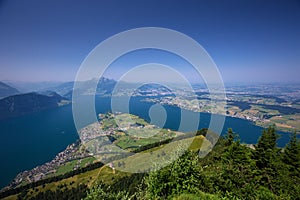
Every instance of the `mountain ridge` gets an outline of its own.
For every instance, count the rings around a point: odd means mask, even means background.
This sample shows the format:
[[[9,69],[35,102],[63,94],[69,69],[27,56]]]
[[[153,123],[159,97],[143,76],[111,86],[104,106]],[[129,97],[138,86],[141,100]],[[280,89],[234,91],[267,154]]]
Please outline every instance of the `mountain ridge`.
[[[5,83],[0,81],[0,98],[4,98],[8,96],[13,95],[20,93],[17,89]]]
[[[0,119],[5,119],[10,118],[17,117],[35,112],[57,107],[65,104],[69,102],[68,101],[67,99],[54,92],[52,92],[47,95],[40,94],[35,92],[31,92],[29,93],[13,95],[8,97],[6,97],[0,100]]]

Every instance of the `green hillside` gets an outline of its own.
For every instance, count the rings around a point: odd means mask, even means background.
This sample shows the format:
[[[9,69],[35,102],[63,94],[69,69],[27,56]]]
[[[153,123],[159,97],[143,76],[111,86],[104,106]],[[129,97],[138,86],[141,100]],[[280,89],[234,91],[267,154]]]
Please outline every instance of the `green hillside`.
[[[204,158],[199,157],[200,149],[209,148],[210,143],[205,138],[206,130],[198,131],[196,138],[189,137],[163,144],[144,150],[139,154],[116,160],[114,164],[120,163],[120,170],[123,166],[130,168],[130,164],[127,159],[134,162],[143,154],[152,154],[147,163],[154,162],[159,165],[164,159],[169,159],[171,154],[178,158],[158,170],[147,173],[129,173],[118,170],[108,165],[101,165],[68,177],[34,186],[27,187],[13,195],[5,197],[5,199],[124,199],[172,199],[176,200],[219,199],[299,199],[300,195],[300,142],[297,138],[296,133],[292,135],[289,144],[283,149],[278,148],[276,144],[277,136],[275,132],[275,127],[270,127],[262,133],[256,145],[252,146],[240,143],[236,134],[230,129],[225,137],[220,139],[211,152]],[[147,162],[143,161],[138,167],[144,168]],[[169,151],[168,145],[178,151]],[[185,144],[189,144],[189,148],[185,149]]]

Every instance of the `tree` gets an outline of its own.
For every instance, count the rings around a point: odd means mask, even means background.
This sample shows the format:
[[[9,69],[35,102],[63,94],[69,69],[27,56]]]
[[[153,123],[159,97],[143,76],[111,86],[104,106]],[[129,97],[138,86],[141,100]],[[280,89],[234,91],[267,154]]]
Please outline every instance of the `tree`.
[[[144,183],[146,187],[146,199],[163,199],[173,195],[177,195],[186,192],[194,193],[198,191],[199,185],[199,179],[200,179],[199,175],[198,157],[195,152],[188,151],[179,158],[168,166],[156,171],[151,172],[144,180]]]
[[[267,130],[263,130],[262,136],[259,139],[255,149],[254,157],[256,160],[257,166],[259,169],[268,168],[271,164],[273,159],[274,160],[275,159],[276,155],[278,152],[278,150],[276,146],[276,141],[278,137],[278,136],[275,132],[275,126],[270,126]]]
[[[124,191],[116,192],[111,191],[109,186],[107,186],[103,183],[101,182],[92,188],[87,192],[87,197],[86,195],[85,200],[96,200],[100,199],[111,200],[125,200],[129,199],[129,197],[128,193]]]
[[[228,128],[227,133],[228,134],[224,137],[226,138],[226,142],[225,142],[227,146],[233,145],[231,144],[234,142],[235,138],[235,134],[234,134],[232,129],[230,128]]]
[[[278,136],[275,132],[275,126],[270,126],[268,129],[263,131],[262,135],[259,139],[254,152],[253,155],[256,162],[256,165],[258,169],[257,174],[258,183],[259,183],[263,186],[268,187],[273,193],[275,189],[274,186],[277,183],[274,183],[275,178],[278,174],[279,172],[278,171],[280,167],[279,150],[276,146],[276,141],[278,137]]]
[[[291,136],[291,138],[288,144],[286,145],[283,156],[283,161],[286,165],[287,164],[289,170],[292,175],[297,176],[299,177],[300,173],[300,142],[297,138],[297,135],[296,130]]]

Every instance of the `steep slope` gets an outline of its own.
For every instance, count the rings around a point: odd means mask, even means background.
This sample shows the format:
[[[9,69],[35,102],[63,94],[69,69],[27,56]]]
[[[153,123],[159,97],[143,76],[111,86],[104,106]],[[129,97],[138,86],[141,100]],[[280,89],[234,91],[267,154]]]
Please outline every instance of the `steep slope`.
[[[103,95],[110,94],[113,90],[114,87],[117,81],[103,77],[98,81],[97,79],[93,79],[86,81],[79,82],[80,86],[81,93],[86,94],[90,94],[92,90],[92,84],[93,86],[96,82],[97,84],[97,91],[96,89],[97,94],[105,94]],[[74,82],[67,82],[53,88],[50,88],[48,89],[54,91],[63,96],[69,99],[71,99],[73,90]]]
[[[62,104],[67,102],[66,99],[54,92],[44,95],[36,93],[29,93],[10,96],[0,100],[0,119],[10,118],[12,117],[16,117],[34,112],[57,107]]]
[[[18,90],[2,82],[0,82],[0,98],[2,98],[12,95],[18,94],[19,92]]]
[[[73,90],[74,82],[75,81],[69,81],[71,82],[66,82],[59,85],[55,87],[49,88],[47,89],[53,91],[54,91],[60,95],[63,96]]]

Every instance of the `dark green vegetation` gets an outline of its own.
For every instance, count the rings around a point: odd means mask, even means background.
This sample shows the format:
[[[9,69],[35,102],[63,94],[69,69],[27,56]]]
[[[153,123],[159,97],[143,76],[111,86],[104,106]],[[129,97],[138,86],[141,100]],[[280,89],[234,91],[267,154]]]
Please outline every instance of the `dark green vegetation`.
[[[86,190],[83,184],[70,182],[67,188],[66,183],[58,182],[58,186],[55,190],[37,191],[36,195],[30,196],[29,192],[24,191],[18,195],[23,198],[41,199],[54,198],[58,199],[69,198],[77,199],[85,197],[87,199],[198,199],[300,199],[300,142],[297,138],[295,133],[291,136],[291,140],[284,149],[277,148],[276,145],[277,136],[274,127],[270,127],[266,130],[264,130],[257,144],[252,148],[244,144],[241,144],[236,134],[230,129],[225,137],[220,139],[212,151],[204,158],[199,158],[198,153],[194,151],[188,151],[178,159],[170,165],[159,170],[148,174],[124,174],[120,176],[120,172],[116,173],[115,178],[111,177],[112,182],[108,184],[101,181],[97,181]]]
[[[101,119],[100,125],[102,129],[111,135],[105,135],[104,138],[108,137],[110,141],[114,143],[117,146],[124,149],[137,152],[142,150],[140,149],[148,149],[152,147],[158,146],[158,144],[164,141],[169,141],[176,136],[176,133],[172,131],[164,129],[161,129],[155,126],[151,125],[142,119],[134,115],[130,114],[114,114],[109,113],[101,115]],[[120,126],[121,127],[126,130],[121,130]]]
[[[118,187],[118,190],[112,190],[112,188],[108,191],[115,191],[114,195],[110,193],[113,199],[123,199],[119,197],[120,193],[125,194],[129,197],[132,195],[138,199],[218,199],[222,198],[229,199],[300,199],[300,143],[296,138],[296,134],[292,135],[290,143],[283,149],[276,148],[276,141],[277,137],[274,127],[271,127],[264,131],[257,144],[254,149],[250,148],[240,142],[230,128],[226,137],[219,140],[213,151],[204,159],[200,159],[195,152],[188,151],[176,161],[169,166],[145,176],[142,182],[134,193],[126,189],[128,185],[124,184],[124,188]],[[97,187],[89,191],[88,199],[105,198],[105,187]]]
[[[296,114],[300,112],[300,109],[291,107],[284,106],[278,105],[271,105],[263,104],[251,103],[240,101],[229,101],[228,104],[230,105],[239,107],[241,110],[242,111],[246,110],[251,108],[251,105],[260,106],[264,108],[265,109],[276,110],[280,113],[284,115],[287,115]]]
[[[35,188],[39,186],[43,186],[48,183],[55,182],[57,182],[64,179],[75,176],[75,175],[83,173],[91,170],[96,169],[103,166],[103,164],[99,162],[95,163],[94,163],[86,167],[82,168],[72,171],[68,172],[64,174],[40,180],[36,182],[30,183],[16,188],[5,191],[0,194],[0,198],[6,197],[7,196],[17,194],[21,192],[21,195],[23,195],[24,191],[26,191],[31,188]]]
[[[54,108],[64,104],[68,102],[66,98],[62,97],[56,93],[55,92],[51,92],[45,95],[40,94],[36,93],[31,93],[21,94],[10,96],[0,100],[0,119],[15,117],[16,117],[27,114],[40,111],[47,109]]]
[[[45,191],[47,192],[41,192],[36,195],[36,196],[29,198],[32,200],[40,200],[59,199],[65,199],[80,200],[86,196],[87,185],[80,185],[77,187],[73,187],[70,189],[67,188],[66,185],[61,185],[55,191],[49,190]],[[28,199],[27,192],[22,192],[19,196],[18,194],[18,199]]]

